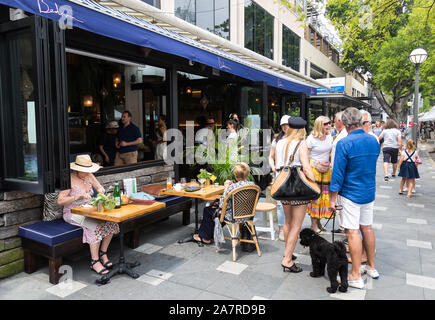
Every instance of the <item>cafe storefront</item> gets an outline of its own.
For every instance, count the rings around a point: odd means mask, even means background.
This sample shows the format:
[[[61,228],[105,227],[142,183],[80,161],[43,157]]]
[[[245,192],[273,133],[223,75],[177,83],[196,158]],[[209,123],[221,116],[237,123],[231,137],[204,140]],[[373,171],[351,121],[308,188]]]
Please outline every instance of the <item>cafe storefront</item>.
[[[1,188],[42,194],[69,187],[69,162],[78,154],[86,153],[92,156],[98,154],[102,136],[108,123],[119,120],[123,111],[128,110],[132,115],[132,122],[140,128],[143,140],[138,149],[138,161],[135,165],[106,167],[98,173],[103,176],[158,166],[168,167],[156,154],[156,129],[159,116],[163,114],[168,128],[186,129],[186,121],[193,121],[196,131],[201,117],[213,117],[218,128],[225,128],[230,113],[238,113],[242,124],[249,127],[279,129],[279,118],[285,113],[305,115],[306,109],[303,105],[307,94],[315,94],[315,88],[289,78],[253,68],[248,62],[242,64],[237,57],[218,56],[216,50],[181,43],[166,31],[158,30],[151,31],[140,28],[138,22],[91,1],[83,1],[82,7],[69,1],[27,1],[1,0],[0,48],[2,52],[1,92],[2,131],[1,138],[4,155],[14,155],[2,157]],[[26,15],[14,21],[9,20],[12,8],[22,8]],[[61,30],[57,19],[71,18],[74,28]],[[63,5],[72,5],[74,14],[63,16],[58,9]],[[173,166],[175,177],[179,167]],[[190,51],[183,55],[188,45]]]

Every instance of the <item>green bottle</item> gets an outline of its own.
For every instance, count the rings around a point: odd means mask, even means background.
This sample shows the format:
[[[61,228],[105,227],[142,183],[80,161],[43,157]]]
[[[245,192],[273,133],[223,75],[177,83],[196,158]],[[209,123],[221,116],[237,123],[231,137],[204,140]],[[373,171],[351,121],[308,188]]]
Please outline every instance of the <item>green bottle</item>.
[[[115,200],[116,201],[115,208],[120,208],[121,206],[121,194],[119,185],[118,180],[115,184],[115,185],[113,193],[113,197]]]

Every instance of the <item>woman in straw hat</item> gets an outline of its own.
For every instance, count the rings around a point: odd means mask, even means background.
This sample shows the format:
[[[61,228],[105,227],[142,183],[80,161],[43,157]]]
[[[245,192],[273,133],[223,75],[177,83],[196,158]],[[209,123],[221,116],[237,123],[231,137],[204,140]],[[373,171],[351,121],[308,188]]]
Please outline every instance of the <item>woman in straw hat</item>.
[[[93,187],[99,193],[105,193],[104,189],[94,176],[93,173],[99,170],[100,166],[92,161],[89,155],[77,155],[75,162],[70,163],[71,173],[71,189],[60,191],[58,198],[58,205],[64,207],[63,212],[63,217],[66,222],[83,227],[83,243],[89,243],[92,261],[90,268],[98,274],[103,275],[110,271],[106,269],[113,267],[113,263],[108,259],[107,250],[113,235],[119,233],[119,228],[118,224],[111,222],[107,222],[71,213],[71,208],[79,206],[90,201]]]

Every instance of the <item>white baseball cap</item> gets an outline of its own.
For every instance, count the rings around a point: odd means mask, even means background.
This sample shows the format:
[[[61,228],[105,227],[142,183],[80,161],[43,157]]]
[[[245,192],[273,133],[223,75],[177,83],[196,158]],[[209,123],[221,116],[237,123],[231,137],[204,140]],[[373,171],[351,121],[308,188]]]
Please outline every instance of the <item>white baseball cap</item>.
[[[290,117],[289,115],[283,115],[280,122],[280,125],[287,124],[288,124],[288,121]]]

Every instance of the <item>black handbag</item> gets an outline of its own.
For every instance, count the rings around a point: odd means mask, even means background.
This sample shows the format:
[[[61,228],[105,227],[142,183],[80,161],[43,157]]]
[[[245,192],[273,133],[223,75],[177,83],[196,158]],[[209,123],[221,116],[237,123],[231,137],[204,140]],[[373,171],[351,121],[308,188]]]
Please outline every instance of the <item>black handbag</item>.
[[[299,166],[294,166],[290,167],[289,164],[293,163],[294,156],[302,140],[297,145],[293,153],[290,157],[288,164],[282,168],[271,187],[271,196],[276,200],[298,201],[307,200],[317,200],[321,194],[319,186],[315,182],[308,179],[303,172],[302,168]],[[287,145],[284,155],[284,160],[287,152],[290,141]]]

